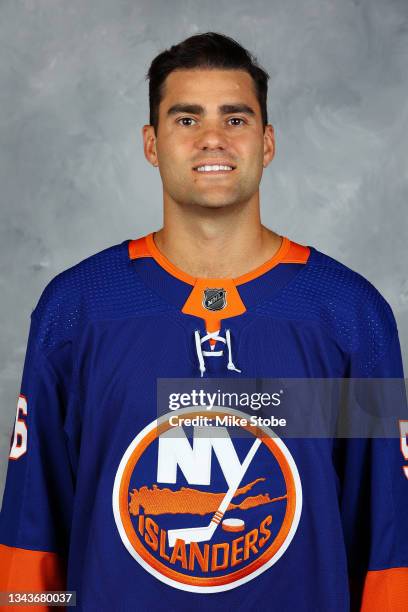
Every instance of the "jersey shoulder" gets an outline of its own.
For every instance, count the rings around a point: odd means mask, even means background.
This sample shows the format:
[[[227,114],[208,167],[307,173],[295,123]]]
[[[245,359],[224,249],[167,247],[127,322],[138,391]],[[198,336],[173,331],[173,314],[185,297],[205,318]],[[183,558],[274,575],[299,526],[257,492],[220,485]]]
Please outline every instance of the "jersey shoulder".
[[[150,291],[135,272],[128,255],[129,239],[120,243],[106,248],[86,258],[55,276],[45,287],[31,316],[37,342],[45,351],[52,349],[56,345],[71,339],[90,321],[121,318],[154,313],[165,309],[165,305],[156,294]]]
[[[386,352],[392,338],[397,332],[395,318],[390,305],[377,288],[364,276],[332,257],[310,246],[310,255],[306,265],[301,270],[274,299],[261,305],[258,310],[263,314],[317,324],[340,346],[341,350],[348,354],[364,354],[365,370],[369,371]]]
[[[352,317],[360,316],[364,322],[368,323],[372,317],[378,316],[387,319],[395,326],[395,320],[390,305],[380,292],[366,277],[330,256],[312,247],[310,260],[306,275],[306,280],[314,289],[319,290],[317,294],[322,305],[332,308],[333,312],[348,314]]]

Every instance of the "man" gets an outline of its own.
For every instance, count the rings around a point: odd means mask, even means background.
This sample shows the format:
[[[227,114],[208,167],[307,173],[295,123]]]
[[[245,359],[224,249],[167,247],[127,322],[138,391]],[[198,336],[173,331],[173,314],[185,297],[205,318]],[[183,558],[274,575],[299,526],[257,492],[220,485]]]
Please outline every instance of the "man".
[[[341,612],[351,609],[385,612],[408,610],[408,499],[406,422],[401,422],[401,438],[333,440],[322,438],[278,440],[267,426],[261,438],[249,424],[243,438],[230,437],[231,428],[219,425],[220,438],[210,433],[216,417],[208,410],[209,426],[189,429],[187,419],[204,413],[187,402],[156,420],[158,379],[227,379],[233,385],[248,378],[403,378],[397,327],[390,306],[366,279],[312,247],[303,246],[264,227],[260,220],[259,183],[275,152],[274,132],[266,114],[267,75],[238,43],[220,34],[208,33],[189,38],[157,56],[150,67],[150,124],[143,127],[145,157],[159,170],[163,185],[164,225],[158,232],[108,248],[55,277],[46,288],[33,313],[12,443],[0,527],[1,591],[46,591],[64,589],[76,591],[78,610],[258,610]],[[240,413],[218,407],[219,418]],[[176,436],[172,436],[170,417],[177,415]]]

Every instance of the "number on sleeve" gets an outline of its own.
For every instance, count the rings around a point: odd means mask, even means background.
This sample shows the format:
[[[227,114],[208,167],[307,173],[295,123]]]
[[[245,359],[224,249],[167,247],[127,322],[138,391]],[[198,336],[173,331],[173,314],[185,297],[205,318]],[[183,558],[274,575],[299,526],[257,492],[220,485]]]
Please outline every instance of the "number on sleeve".
[[[15,460],[19,459],[23,455],[24,455],[27,449],[27,428],[25,420],[24,420],[27,415],[27,399],[22,394],[18,398],[13,440],[10,451],[9,458]]]
[[[406,461],[408,461],[408,420],[400,420],[399,424],[400,424],[401,447],[401,451]],[[408,466],[402,466],[406,477],[408,478]]]

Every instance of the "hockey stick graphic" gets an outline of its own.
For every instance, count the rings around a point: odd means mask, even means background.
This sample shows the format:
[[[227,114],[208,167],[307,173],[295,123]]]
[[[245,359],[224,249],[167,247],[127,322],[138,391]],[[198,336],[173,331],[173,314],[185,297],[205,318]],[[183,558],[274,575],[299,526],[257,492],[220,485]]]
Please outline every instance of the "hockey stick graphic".
[[[170,547],[174,547],[176,540],[181,539],[186,543],[207,541],[210,540],[222,519],[224,514],[227,509],[247,470],[251,462],[261,443],[261,439],[257,438],[252,445],[241,466],[241,469],[235,480],[231,485],[225,495],[218,509],[213,516],[208,526],[200,527],[173,529],[168,531],[168,541]]]

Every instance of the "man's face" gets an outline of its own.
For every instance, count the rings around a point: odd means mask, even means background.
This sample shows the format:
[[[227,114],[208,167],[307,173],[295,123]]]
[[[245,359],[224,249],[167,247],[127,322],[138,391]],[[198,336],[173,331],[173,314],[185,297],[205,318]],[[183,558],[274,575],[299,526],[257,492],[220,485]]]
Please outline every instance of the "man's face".
[[[182,205],[190,205],[215,208],[247,203],[258,191],[263,169],[273,159],[274,149],[273,127],[269,125],[264,132],[260,107],[255,93],[253,80],[249,74],[243,70],[187,69],[172,72],[165,81],[163,98],[159,110],[159,126],[156,136],[151,126],[144,126],[145,155],[152,164],[158,165],[163,184],[164,197]],[[230,165],[232,170],[197,169],[201,166]]]

